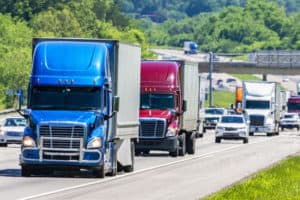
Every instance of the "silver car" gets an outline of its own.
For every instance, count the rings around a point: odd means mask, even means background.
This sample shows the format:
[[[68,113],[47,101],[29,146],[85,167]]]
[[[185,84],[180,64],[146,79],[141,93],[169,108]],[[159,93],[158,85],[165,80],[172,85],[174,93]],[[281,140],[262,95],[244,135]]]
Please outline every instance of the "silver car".
[[[13,143],[20,144],[22,141],[23,136],[24,132],[24,129],[26,125],[26,119],[22,117],[7,117],[2,123],[0,127],[0,145],[3,146],[7,146],[7,144]]]
[[[284,114],[282,118],[280,120],[279,126],[280,126],[282,131],[286,128],[290,129],[297,128],[298,132],[300,128],[300,119],[298,114],[296,113],[287,113],[285,114]]]
[[[215,140],[216,143],[220,143],[222,138],[223,139],[238,140],[243,140],[243,143],[248,143],[249,129],[249,128],[248,124],[243,115],[226,115],[222,116],[219,122],[216,127],[215,131],[216,135]]]

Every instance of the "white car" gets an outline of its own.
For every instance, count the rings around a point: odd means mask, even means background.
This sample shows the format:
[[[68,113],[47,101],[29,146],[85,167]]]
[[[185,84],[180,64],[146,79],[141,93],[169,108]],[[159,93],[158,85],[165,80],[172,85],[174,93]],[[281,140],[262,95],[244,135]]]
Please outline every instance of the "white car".
[[[0,145],[3,146],[7,146],[7,144],[11,143],[15,143],[20,144],[22,141],[23,136],[24,132],[24,129],[26,125],[26,119],[22,117],[7,117],[2,123],[0,127]]]
[[[300,127],[300,119],[298,114],[296,113],[287,113],[280,119],[279,128],[280,126],[282,131],[283,131],[285,127],[286,128],[290,129],[297,128],[298,132],[299,131]]]
[[[243,115],[226,115],[222,116],[219,122],[216,127],[215,132],[216,135],[215,140],[216,143],[220,143],[222,138],[223,139],[238,140],[243,140],[243,143],[248,143],[249,129],[249,128],[248,124]]]

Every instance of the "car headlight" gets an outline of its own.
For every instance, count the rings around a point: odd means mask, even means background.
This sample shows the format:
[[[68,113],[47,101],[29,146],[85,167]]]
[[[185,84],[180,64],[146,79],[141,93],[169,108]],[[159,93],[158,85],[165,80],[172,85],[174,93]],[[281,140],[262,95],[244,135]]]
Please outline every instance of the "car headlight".
[[[87,148],[90,149],[97,149],[101,147],[102,146],[102,142],[100,137],[96,137],[94,138],[88,143]]]
[[[226,129],[223,127],[216,127],[216,131],[224,131]]]
[[[166,134],[166,137],[171,137],[176,135],[176,129],[174,128],[169,128]]]
[[[34,140],[34,139],[29,136],[25,136],[23,139],[22,143],[24,147],[35,147],[36,145],[35,141]]]
[[[0,135],[4,135],[5,133],[5,131],[4,130],[0,130]]]

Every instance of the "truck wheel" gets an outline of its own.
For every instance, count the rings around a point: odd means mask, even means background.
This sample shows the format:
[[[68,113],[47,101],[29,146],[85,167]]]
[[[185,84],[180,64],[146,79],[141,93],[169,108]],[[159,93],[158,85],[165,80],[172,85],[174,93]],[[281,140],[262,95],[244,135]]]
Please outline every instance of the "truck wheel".
[[[24,177],[30,177],[32,173],[32,171],[30,167],[26,166],[22,166],[21,169],[21,176]]]
[[[104,165],[99,168],[97,168],[93,169],[93,175],[97,178],[104,178],[105,176],[105,174]]]
[[[281,131],[284,131],[284,127],[281,127]]]
[[[203,128],[203,133],[206,133],[206,128]]]
[[[221,139],[217,137],[215,139],[215,143],[220,143],[221,141]]]
[[[244,138],[243,141],[244,144],[248,143],[248,138]]]
[[[299,131],[300,129],[299,125],[298,127],[297,125],[297,131]]]
[[[148,155],[150,152],[150,150],[143,150],[143,155]]]
[[[134,170],[134,151],[135,149],[134,142],[131,142],[131,161],[132,161],[131,165],[125,166],[123,166],[123,168],[124,172],[129,173],[129,172],[133,172]]]
[[[273,136],[273,133],[267,133],[267,135],[268,137]]]
[[[253,136],[254,134],[254,132],[249,132],[249,136]]]
[[[184,132],[181,136],[180,147],[179,152],[179,156],[184,156],[186,153],[186,135]]]
[[[196,142],[195,134],[193,133],[189,135],[188,135],[186,143],[187,144],[186,149],[187,147],[187,153],[190,154],[195,154]]]
[[[140,156],[141,152],[140,150],[135,150],[135,156]]]
[[[7,147],[8,146],[7,143],[2,143],[4,144],[0,144],[1,147]]]
[[[177,157],[179,154],[179,150],[177,147],[175,151],[170,151],[169,154],[171,157]]]

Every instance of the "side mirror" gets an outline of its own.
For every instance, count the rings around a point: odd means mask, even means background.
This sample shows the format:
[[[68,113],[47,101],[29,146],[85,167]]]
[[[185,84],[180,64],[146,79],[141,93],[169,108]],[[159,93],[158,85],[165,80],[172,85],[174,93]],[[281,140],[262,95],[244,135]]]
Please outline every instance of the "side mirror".
[[[118,112],[119,110],[119,103],[120,99],[119,96],[114,96],[113,99],[113,110],[112,108],[113,112]]]
[[[19,105],[17,110],[18,112],[21,111],[21,108],[24,103],[24,91],[22,89],[18,89],[16,92],[16,94],[15,94],[18,99],[18,101]]]
[[[187,109],[187,101],[185,100],[183,100],[182,105],[182,110],[184,113]]]
[[[15,96],[13,97],[17,98],[17,102],[18,102],[17,108],[15,108],[18,113],[23,116],[25,115],[21,112],[22,105],[24,104],[24,91],[21,89],[16,90],[15,94],[12,89],[8,89],[7,91],[6,89],[6,95],[9,96]]]

